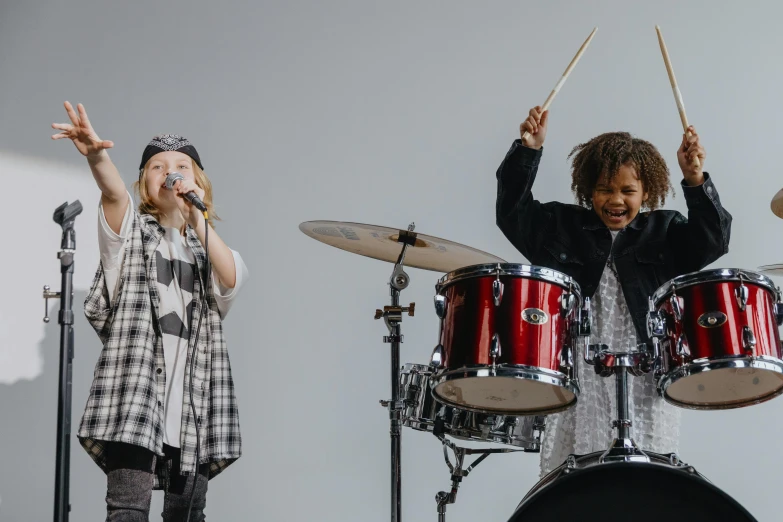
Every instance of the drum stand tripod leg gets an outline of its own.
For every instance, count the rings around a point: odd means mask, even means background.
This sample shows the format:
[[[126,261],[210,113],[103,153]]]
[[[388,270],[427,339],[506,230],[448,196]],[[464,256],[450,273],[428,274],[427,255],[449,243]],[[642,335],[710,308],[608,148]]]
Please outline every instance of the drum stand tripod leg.
[[[435,498],[437,503],[438,522],[445,522],[446,518],[446,505],[455,503],[459,486],[463,478],[468,476],[470,472],[491,454],[496,453],[509,453],[523,450],[507,449],[503,448],[482,450],[477,450],[459,447],[446,439],[444,435],[437,436],[441,441],[443,445],[444,457],[451,473],[451,479],[452,483],[450,492],[442,491],[437,493]],[[481,455],[466,469],[462,468],[465,455],[477,454]],[[451,463],[448,453],[450,447],[454,453],[455,463]]]

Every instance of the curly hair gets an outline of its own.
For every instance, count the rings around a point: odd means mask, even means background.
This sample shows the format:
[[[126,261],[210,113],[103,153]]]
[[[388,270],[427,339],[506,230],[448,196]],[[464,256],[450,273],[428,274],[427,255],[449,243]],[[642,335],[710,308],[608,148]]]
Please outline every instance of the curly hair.
[[[571,188],[579,205],[592,208],[592,194],[598,181],[604,179],[611,181],[623,165],[633,166],[638,174],[648,198],[644,203],[645,208],[652,210],[662,207],[669,192],[674,196],[673,188],[669,176],[669,170],[665,161],[655,146],[647,141],[636,138],[627,132],[612,132],[602,134],[573,148],[568,158],[574,157],[572,164],[572,183]]]

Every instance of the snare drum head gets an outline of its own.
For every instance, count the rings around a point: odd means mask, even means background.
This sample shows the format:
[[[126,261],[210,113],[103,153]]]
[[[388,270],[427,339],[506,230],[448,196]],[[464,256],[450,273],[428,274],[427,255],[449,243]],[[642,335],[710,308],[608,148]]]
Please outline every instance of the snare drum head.
[[[595,520],[603,522],[756,522],[755,518],[737,502],[718,488],[697,475],[680,468],[652,463],[607,463],[572,471],[559,477],[532,495],[521,504],[510,518],[508,522],[555,522],[578,520]]]

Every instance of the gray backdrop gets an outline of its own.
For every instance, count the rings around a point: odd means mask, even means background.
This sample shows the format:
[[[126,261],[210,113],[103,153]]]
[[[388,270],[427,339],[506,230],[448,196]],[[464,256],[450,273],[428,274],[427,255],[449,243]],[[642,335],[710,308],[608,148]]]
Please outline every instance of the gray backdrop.
[[[400,2],[344,1],[322,2],[117,2],[33,0],[0,5],[0,114],[0,166],[11,207],[3,229],[24,246],[7,243],[1,266],[11,286],[0,315],[5,384],[0,385],[0,447],[5,458],[0,480],[0,519],[17,522],[45,520],[51,517],[59,330],[55,322],[42,327],[40,286],[58,286],[56,258],[59,232],[49,216],[58,203],[80,199],[87,209],[77,225],[81,249],[77,257],[77,355],[74,368],[74,422],[78,424],[100,347],[80,308],[98,260],[94,237],[97,196],[86,163],[69,142],[50,142],[50,122],[65,121],[62,101],[84,102],[100,136],[117,143],[111,154],[127,182],[132,183],[143,146],[156,132],[182,133],[197,145],[214,185],[221,237],[244,256],[252,276],[226,323],[240,407],[245,456],[210,485],[208,512],[211,520],[362,521],[388,519],[388,420],[377,400],[389,398],[388,347],[381,342],[386,327],[371,318],[375,309],[387,304],[387,280],[392,265],[337,250],[308,238],[296,228],[303,220],[332,219],[402,227],[415,220],[419,231],[489,251],[511,262],[525,262],[494,225],[495,173],[530,106],[542,103],[587,34],[598,25],[596,38],[553,104],[548,138],[535,193],[542,200],[572,201],[566,156],[572,147],[604,131],[626,129],[657,144],[671,165],[675,187],[681,179],[675,155],[682,131],[654,31],[655,23],[662,26],[691,121],[700,133],[707,151],[706,165],[734,219],[730,252],[714,266],[751,268],[783,261],[782,224],[769,210],[770,197],[783,186],[778,168],[781,67],[780,9],[775,2],[595,2]],[[776,520],[783,455],[777,445],[783,398],[766,404],[732,411],[685,413],[681,456],[765,522]],[[449,521],[505,520],[537,479],[538,455],[491,456],[464,481]],[[436,520],[434,494],[450,484],[439,442],[433,436],[405,429],[403,435],[404,519]],[[401,299],[418,303],[420,313],[404,320],[403,362],[426,362],[438,333],[431,302],[439,273],[411,269],[412,283]],[[71,520],[103,520],[105,477],[74,441]],[[682,191],[666,207],[685,211]],[[27,317],[34,326],[22,328],[14,317]]]

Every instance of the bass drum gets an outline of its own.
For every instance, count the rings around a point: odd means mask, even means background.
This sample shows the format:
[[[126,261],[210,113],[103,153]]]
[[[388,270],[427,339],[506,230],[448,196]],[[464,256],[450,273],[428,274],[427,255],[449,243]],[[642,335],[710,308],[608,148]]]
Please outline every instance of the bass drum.
[[[594,520],[602,522],[758,522],[745,508],[698,473],[693,467],[678,461],[675,455],[664,455],[646,452],[651,462],[598,462],[603,452],[597,452],[582,456],[570,456],[566,462],[546,476],[528,493],[508,522],[562,522]]]

